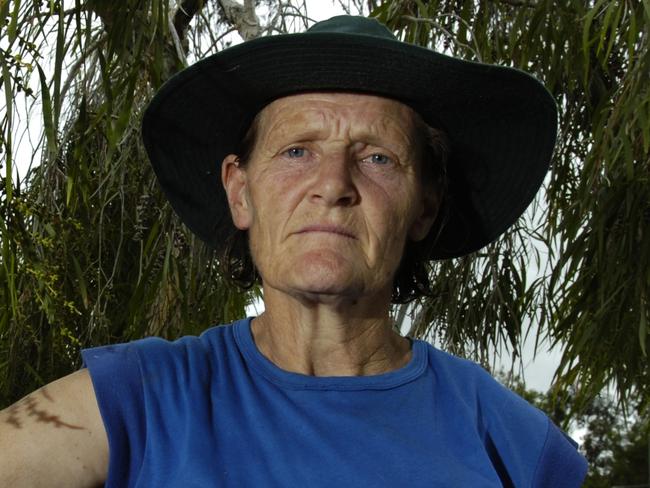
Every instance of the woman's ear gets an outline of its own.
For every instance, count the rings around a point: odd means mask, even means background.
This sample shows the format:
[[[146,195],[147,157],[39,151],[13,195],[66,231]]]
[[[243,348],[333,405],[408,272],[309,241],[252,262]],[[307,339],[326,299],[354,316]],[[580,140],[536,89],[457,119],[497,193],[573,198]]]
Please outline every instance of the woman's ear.
[[[238,156],[230,154],[222,161],[221,172],[222,183],[226,193],[229,206],[234,225],[241,230],[247,230],[250,226],[252,222],[252,209],[249,200],[247,175],[246,171],[241,165]]]
[[[439,192],[431,188],[424,188],[419,211],[408,232],[408,237],[413,241],[421,241],[427,236],[437,218],[440,207],[440,199]]]

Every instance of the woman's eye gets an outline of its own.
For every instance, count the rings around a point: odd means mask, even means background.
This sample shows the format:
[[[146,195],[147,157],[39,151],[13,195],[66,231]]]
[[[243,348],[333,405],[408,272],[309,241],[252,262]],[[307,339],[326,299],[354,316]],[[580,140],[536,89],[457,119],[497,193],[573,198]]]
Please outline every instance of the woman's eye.
[[[388,164],[393,161],[392,160],[389,156],[380,153],[376,153],[371,155],[365,159],[375,164],[382,165]]]
[[[306,152],[306,149],[301,147],[293,147],[286,150],[285,153],[288,157],[292,159],[296,159],[304,157]]]

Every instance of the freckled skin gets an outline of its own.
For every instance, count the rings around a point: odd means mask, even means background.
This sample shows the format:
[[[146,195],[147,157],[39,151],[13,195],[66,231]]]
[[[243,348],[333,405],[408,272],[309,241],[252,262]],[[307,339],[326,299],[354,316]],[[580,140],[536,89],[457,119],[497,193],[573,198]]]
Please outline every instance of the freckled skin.
[[[252,252],[266,288],[271,287],[292,295],[329,295],[344,296],[353,300],[378,295],[385,296],[392,286],[392,278],[399,264],[407,237],[420,240],[426,233],[432,212],[425,204],[418,176],[420,148],[414,139],[414,111],[397,101],[367,95],[310,93],[278,99],[261,113],[257,143],[244,172],[243,211],[233,214],[237,227],[249,230]],[[306,227],[325,223],[343,228],[349,236],[331,232],[300,232]],[[293,147],[296,154],[286,152]]]

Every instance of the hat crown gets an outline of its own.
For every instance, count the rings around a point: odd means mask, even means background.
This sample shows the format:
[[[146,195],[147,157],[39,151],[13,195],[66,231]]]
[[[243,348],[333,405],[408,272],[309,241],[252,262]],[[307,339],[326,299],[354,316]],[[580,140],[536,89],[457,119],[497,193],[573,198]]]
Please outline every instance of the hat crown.
[[[327,33],[364,35],[393,40],[397,40],[394,34],[384,25],[374,18],[368,18],[360,16],[340,15],[317,23],[310,27],[305,33]]]

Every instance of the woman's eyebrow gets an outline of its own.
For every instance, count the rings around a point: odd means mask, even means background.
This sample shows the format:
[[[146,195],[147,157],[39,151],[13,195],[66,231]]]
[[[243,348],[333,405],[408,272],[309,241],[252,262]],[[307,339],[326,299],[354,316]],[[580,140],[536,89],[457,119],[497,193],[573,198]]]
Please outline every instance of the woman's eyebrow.
[[[268,147],[272,147],[289,142],[304,142],[327,139],[334,129],[325,117],[312,118],[296,114],[288,117],[281,117],[272,121],[265,133],[261,142]],[[412,134],[402,128],[398,122],[389,117],[379,117],[368,124],[352,124],[347,135],[351,143],[361,142],[374,146],[385,147],[393,152],[403,154],[411,152],[416,145]]]
[[[323,138],[323,130],[310,130],[306,128],[302,130],[290,131],[269,131],[260,142],[264,147],[269,148],[276,149],[280,146],[288,144],[296,144],[305,143]]]
[[[307,120],[303,117],[296,116],[286,119],[273,121],[272,125],[265,131],[267,140],[270,136],[277,137],[281,137],[293,139],[307,139],[321,137],[328,132],[328,128],[326,124]]]
[[[373,131],[361,131],[352,134],[353,141],[363,142],[368,145],[386,148],[398,155],[402,156],[406,156],[414,151],[416,147],[414,140],[402,133],[398,136],[391,134],[380,134]]]

